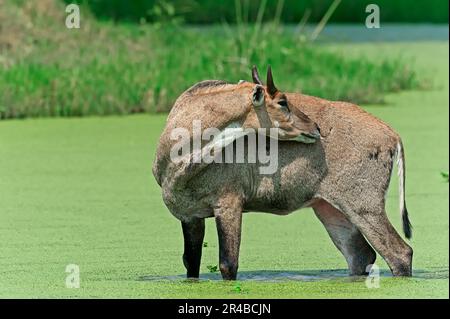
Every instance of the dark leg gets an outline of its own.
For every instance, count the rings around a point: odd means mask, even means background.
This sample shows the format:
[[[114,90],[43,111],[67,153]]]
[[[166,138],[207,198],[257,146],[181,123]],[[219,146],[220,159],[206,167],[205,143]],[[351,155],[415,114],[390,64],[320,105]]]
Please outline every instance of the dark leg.
[[[367,266],[373,264],[376,258],[375,252],[365,239],[358,229],[337,209],[324,200],[321,200],[312,206],[316,215],[325,227],[334,244],[344,256],[347,262],[349,269],[350,276],[356,276],[368,274]]]
[[[219,243],[219,267],[224,280],[235,280],[237,276],[239,253],[241,234],[242,211],[240,205],[228,205],[225,207],[215,208],[215,214],[216,224],[218,233]]]
[[[184,238],[184,247],[183,262],[187,270],[187,278],[199,278],[200,263],[201,259],[203,242],[205,229],[205,223],[204,219],[194,219],[188,222],[182,222],[182,226]]]

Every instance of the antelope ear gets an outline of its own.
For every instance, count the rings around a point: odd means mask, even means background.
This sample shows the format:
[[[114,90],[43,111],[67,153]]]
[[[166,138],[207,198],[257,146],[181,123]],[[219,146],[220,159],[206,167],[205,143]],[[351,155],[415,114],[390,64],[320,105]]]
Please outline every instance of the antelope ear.
[[[264,89],[262,85],[257,84],[254,88],[252,94],[252,103],[255,107],[259,107],[263,105],[265,100],[265,98]]]

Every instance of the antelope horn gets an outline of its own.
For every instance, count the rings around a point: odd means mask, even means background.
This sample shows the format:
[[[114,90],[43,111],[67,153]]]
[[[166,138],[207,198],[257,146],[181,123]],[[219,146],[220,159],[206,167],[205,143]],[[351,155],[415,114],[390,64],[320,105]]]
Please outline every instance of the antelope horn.
[[[263,85],[263,84],[259,77],[258,71],[256,66],[254,65],[252,68],[252,78],[254,83],[256,84]]]
[[[271,72],[271,67],[269,64],[267,74],[267,83],[268,93],[273,97],[278,91],[278,90],[275,86],[273,81],[272,70]]]

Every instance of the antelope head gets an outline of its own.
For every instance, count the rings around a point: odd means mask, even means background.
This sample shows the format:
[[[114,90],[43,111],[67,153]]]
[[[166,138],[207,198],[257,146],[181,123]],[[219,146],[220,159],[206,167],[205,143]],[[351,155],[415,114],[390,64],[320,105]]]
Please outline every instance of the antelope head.
[[[253,82],[256,84],[253,89],[252,96],[253,111],[248,113],[247,117],[243,124],[243,127],[262,128],[278,128],[278,140],[290,140],[305,143],[313,143],[320,138],[320,132],[316,123],[311,120],[308,116],[299,110],[295,110],[295,113],[291,111],[291,106],[285,94],[279,91],[274,83],[270,65],[267,74],[267,84],[265,87],[260,79],[256,66],[253,66],[252,73]]]

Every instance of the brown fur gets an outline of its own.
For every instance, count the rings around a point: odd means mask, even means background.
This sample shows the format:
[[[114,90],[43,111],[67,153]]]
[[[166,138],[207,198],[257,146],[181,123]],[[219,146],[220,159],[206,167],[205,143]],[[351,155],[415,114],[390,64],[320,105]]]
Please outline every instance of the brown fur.
[[[279,214],[287,214],[303,207],[312,207],[326,228],[336,246],[345,255],[351,275],[363,275],[376,258],[371,246],[386,260],[394,275],[410,276],[412,272],[412,250],[397,233],[387,218],[385,210],[385,195],[389,184],[396,152],[402,140],[389,126],[355,105],[342,102],[335,102],[296,93],[287,93],[287,97],[293,113],[305,115],[319,125],[322,138],[315,143],[309,144],[287,141],[279,143],[279,169],[274,175],[259,175],[258,164],[210,164],[186,179],[181,189],[170,187],[176,173],[167,169],[167,162],[162,161],[170,144],[167,139],[167,131],[173,127],[176,118],[183,118],[188,124],[200,114],[191,107],[184,107],[188,101],[186,96],[182,96],[169,116],[167,126],[162,136],[154,168],[155,176],[162,187],[164,200],[170,211],[186,225],[198,225],[190,235],[198,245],[203,236],[204,226],[200,221],[208,217],[215,217],[219,234],[220,254],[220,268],[224,279],[235,279],[237,273],[242,211],[258,211]],[[217,91],[217,96],[205,95],[200,104],[210,126],[219,125],[224,118],[236,116],[236,109],[246,103],[241,94],[227,95],[226,102],[218,96],[224,91],[237,89],[226,85]],[[200,253],[191,246],[185,248],[185,255],[195,255],[194,269],[198,266]],[[198,274],[191,266],[187,265],[188,274]],[[252,84],[246,83],[237,90],[247,90]],[[185,169],[182,174],[187,175]]]

